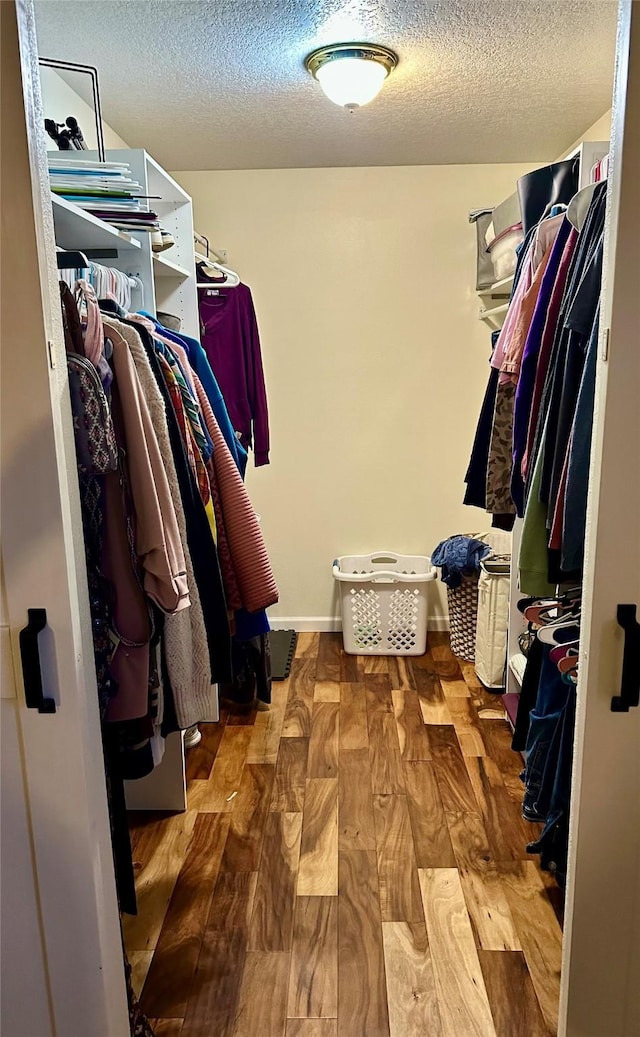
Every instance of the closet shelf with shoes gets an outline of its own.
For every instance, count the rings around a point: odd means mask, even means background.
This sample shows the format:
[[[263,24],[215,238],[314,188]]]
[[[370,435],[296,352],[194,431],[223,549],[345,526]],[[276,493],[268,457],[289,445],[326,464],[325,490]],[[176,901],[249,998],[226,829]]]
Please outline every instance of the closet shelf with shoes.
[[[86,250],[115,249],[127,251],[141,250],[141,242],[133,235],[112,226],[65,198],[52,195],[52,206],[56,240],[59,245],[66,249],[76,249],[80,247]]]

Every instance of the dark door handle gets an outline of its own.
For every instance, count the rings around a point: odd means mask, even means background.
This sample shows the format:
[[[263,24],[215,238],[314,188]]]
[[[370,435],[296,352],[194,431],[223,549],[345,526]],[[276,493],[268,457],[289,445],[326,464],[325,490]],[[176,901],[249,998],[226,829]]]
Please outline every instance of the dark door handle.
[[[617,621],[625,632],[623,662],[620,695],[612,696],[611,707],[612,712],[628,712],[630,707],[637,707],[640,703],[640,626],[636,617],[638,607],[634,604],[622,604],[617,607]]]
[[[20,631],[19,638],[26,704],[28,708],[38,709],[39,713],[56,713],[56,704],[53,698],[45,697],[43,689],[38,640],[39,633],[46,628],[47,620],[46,609],[28,609],[28,625]]]

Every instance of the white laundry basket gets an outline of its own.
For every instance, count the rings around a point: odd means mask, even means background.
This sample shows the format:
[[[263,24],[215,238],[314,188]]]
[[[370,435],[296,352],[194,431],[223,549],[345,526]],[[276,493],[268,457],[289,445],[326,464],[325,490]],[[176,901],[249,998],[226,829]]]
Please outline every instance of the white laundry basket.
[[[407,556],[381,551],[367,556],[343,556],[334,561],[333,574],[340,587],[344,649],[348,654],[363,655],[422,655],[426,649],[427,621],[427,584],[436,578],[436,570],[427,556]]]

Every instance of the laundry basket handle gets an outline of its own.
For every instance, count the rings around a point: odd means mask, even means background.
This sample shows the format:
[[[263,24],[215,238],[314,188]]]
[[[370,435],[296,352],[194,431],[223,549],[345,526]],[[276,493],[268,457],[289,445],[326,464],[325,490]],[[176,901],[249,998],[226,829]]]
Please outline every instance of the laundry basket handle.
[[[362,583],[420,583],[433,581],[438,574],[433,565],[425,572],[402,572],[394,570],[368,570],[363,572],[343,571],[340,567],[340,559],[335,559],[333,563],[333,575],[336,580],[341,582]],[[400,555],[393,559],[387,554],[370,558],[372,564],[395,564],[399,559]]]

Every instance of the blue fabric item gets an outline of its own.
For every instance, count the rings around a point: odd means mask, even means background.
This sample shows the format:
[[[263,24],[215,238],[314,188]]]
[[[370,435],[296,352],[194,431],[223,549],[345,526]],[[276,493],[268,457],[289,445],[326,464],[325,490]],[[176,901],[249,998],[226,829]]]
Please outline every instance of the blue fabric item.
[[[214,449],[214,445],[212,440],[209,434],[206,424],[203,419],[202,424],[203,431],[207,442],[207,456],[203,458],[206,463],[212,457]]]
[[[556,742],[558,747],[556,768],[545,826],[539,838],[526,847],[527,853],[539,853],[541,857],[541,867],[552,872],[560,886],[564,888],[566,877],[573,751],[575,729],[576,689],[571,685],[568,692],[568,697],[559,723]]]
[[[572,228],[569,219],[564,219],[552,247],[547,267],[544,273],[538,298],[524,347],[520,375],[516,389],[514,408],[513,433],[513,462],[511,484],[511,494],[519,517],[523,517],[525,488],[521,473],[521,462],[526,448],[529,420],[533,397],[539,351],[545,326],[548,308],[564,249]]]
[[[153,322],[159,332],[170,341],[182,346],[186,350],[190,363],[202,384],[220,428],[221,432],[243,478],[245,474],[247,463],[247,452],[237,438],[231,422],[225,402],[205,352],[199,341],[181,333],[176,333],[162,326],[152,315],[145,311],[138,311]]]
[[[235,612],[236,630],[235,636],[240,640],[250,640],[270,631],[270,626],[265,609],[257,612],[250,613],[243,609],[241,609]]]
[[[470,575],[480,570],[480,562],[491,550],[490,546],[481,541],[464,535],[457,535],[441,542],[436,548],[431,556],[433,564],[442,569],[441,578],[448,587],[455,589],[461,585],[463,575]]]
[[[562,733],[564,714],[570,695],[570,687],[565,681],[550,656],[551,646],[544,645],[542,665],[536,703],[530,714],[530,723],[526,746],[525,791],[523,802],[523,815],[529,820],[546,821],[549,814],[559,763],[562,745]]]
[[[569,452],[563,523],[562,554],[562,569],[567,572],[581,571],[583,566],[587,502],[596,378],[599,325],[599,308],[589,342],[578,397]]]

